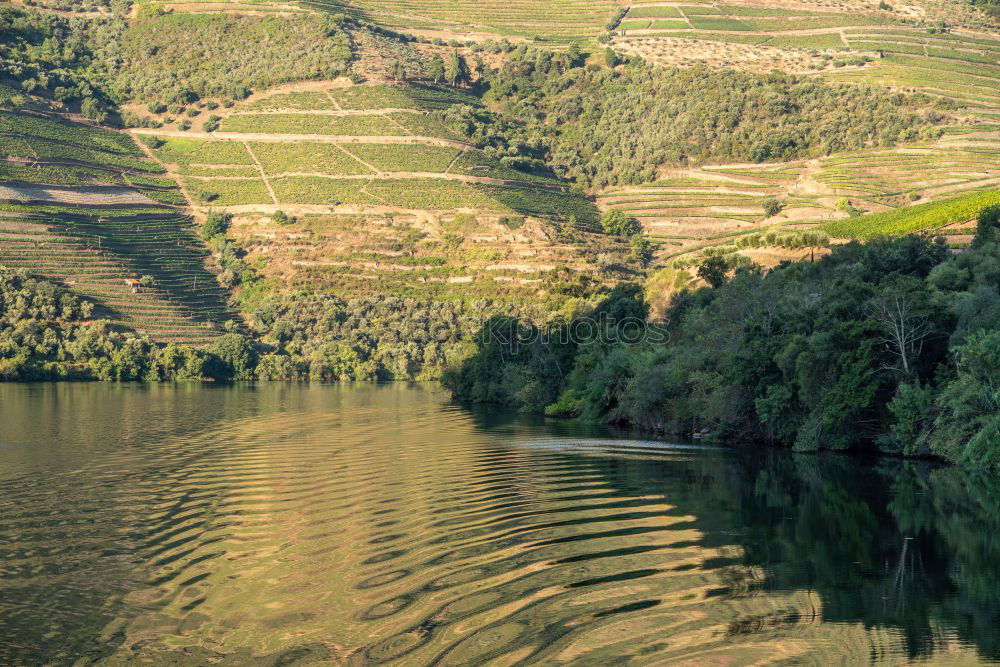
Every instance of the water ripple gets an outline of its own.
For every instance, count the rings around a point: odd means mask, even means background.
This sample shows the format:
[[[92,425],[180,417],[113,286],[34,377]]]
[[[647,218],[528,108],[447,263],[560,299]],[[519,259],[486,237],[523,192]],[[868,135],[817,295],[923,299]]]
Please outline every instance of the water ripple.
[[[282,388],[249,393],[252,408],[214,393],[200,409],[223,415],[214,420],[201,413],[176,433],[162,425],[119,442],[83,442],[94,457],[46,474],[0,475],[0,638],[0,664],[70,663],[80,657],[110,664],[154,663],[283,664],[578,664],[815,661],[817,647],[830,647],[833,625],[817,623],[824,603],[810,590],[765,591],[766,572],[748,561],[739,542],[728,537],[734,521],[694,515],[685,506],[707,460],[727,474],[725,452],[650,442],[548,436],[545,427],[514,422],[495,432],[480,427],[467,412],[444,404],[438,392],[412,388]],[[861,624],[836,628],[841,641],[856,647],[903,641],[888,631],[875,639]],[[706,534],[709,519],[723,528]]]

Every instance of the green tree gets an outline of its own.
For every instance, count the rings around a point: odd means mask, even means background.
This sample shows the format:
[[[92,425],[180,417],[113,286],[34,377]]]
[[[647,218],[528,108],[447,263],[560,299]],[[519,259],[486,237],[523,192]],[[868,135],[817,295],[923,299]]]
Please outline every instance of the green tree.
[[[458,54],[457,51],[452,51],[450,56],[445,75],[448,82],[452,87],[456,87],[468,81],[469,75],[467,65],[463,57]]]
[[[402,61],[397,59],[393,64],[390,70],[390,77],[396,82],[405,82],[407,77],[405,66]]]
[[[231,220],[231,214],[225,213],[212,212],[208,214],[206,221],[203,224],[201,229],[202,237],[209,241],[225,234]]]
[[[108,115],[103,105],[96,99],[92,97],[86,97],[81,104],[81,113],[86,117],[99,123],[104,123],[107,119]]]
[[[632,259],[638,262],[644,267],[648,266],[653,256],[653,253],[650,242],[640,233],[632,235],[630,242],[630,255]]]
[[[583,55],[578,44],[574,42],[567,48],[566,54],[569,67],[578,67],[583,61]]]
[[[710,256],[699,267],[697,271],[698,277],[705,281],[711,288],[718,288],[725,284],[729,270],[728,262],[723,257],[717,256]]]
[[[209,349],[212,362],[206,365],[206,369],[214,378],[222,380],[250,380],[254,378],[254,371],[257,365],[258,355],[251,340],[243,335],[235,333],[229,333],[218,338]]]
[[[763,207],[765,215],[768,218],[774,217],[783,210],[784,206],[776,197],[768,197],[763,202]]]
[[[427,75],[434,83],[441,83],[445,81],[445,68],[443,59],[439,54],[435,54],[431,59],[427,67]]]
[[[601,226],[606,233],[613,236],[624,238],[630,238],[636,234],[641,233],[642,229],[640,224],[637,219],[629,216],[620,210],[616,209],[608,212],[603,215],[600,221]]]

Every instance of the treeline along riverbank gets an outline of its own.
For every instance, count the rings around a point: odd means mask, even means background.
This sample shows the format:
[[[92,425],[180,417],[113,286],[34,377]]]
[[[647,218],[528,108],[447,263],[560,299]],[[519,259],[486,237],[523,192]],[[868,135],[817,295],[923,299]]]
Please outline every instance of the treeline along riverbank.
[[[618,290],[589,316],[603,328],[582,339],[573,322],[559,322],[544,336],[496,336],[490,331],[526,329],[527,323],[491,320],[477,339],[477,353],[445,379],[458,400],[504,404],[519,409],[680,434],[705,431],[712,440],[777,445],[802,450],[856,450],[915,456],[933,456],[995,469],[1000,463],[1000,252],[997,225],[1000,208],[982,211],[975,241],[967,251],[954,255],[941,239],[917,236],[842,245],[817,262],[787,263],[765,273],[751,266],[727,273],[724,266],[703,265],[700,273],[712,287],[683,292],[673,300],[662,325],[665,335],[649,336],[637,343],[607,330],[623,318],[645,317],[649,309],[639,288]]]

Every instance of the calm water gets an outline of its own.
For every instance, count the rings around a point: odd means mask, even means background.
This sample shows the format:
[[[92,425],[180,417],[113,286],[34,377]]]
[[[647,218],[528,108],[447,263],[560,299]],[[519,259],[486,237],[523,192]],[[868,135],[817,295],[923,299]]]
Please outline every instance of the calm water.
[[[206,664],[578,664],[971,663],[1000,659],[1000,479],[922,465],[691,447],[622,438],[576,426],[451,407],[442,391],[428,386],[310,387],[283,385],[247,387],[64,385],[0,385],[0,663]]]

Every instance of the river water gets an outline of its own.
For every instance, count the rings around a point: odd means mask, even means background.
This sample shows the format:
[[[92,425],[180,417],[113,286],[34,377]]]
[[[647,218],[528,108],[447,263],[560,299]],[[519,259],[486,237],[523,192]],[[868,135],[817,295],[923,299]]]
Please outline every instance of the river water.
[[[281,384],[250,386],[60,384],[0,386],[0,664],[289,664],[757,664],[974,663],[1000,660],[1000,479],[932,465],[753,449],[694,447],[636,438],[578,425],[455,406],[433,385],[302,386]]]

